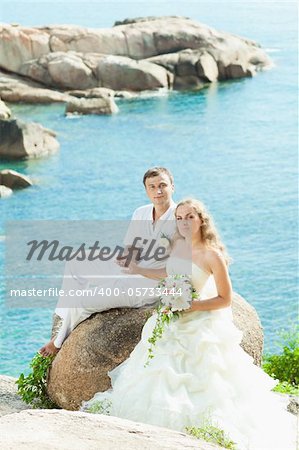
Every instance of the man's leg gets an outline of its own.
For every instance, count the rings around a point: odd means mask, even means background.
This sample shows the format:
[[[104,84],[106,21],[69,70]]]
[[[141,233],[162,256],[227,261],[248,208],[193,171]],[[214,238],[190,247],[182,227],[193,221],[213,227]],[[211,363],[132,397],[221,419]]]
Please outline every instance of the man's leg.
[[[69,308],[63,308],[63,317],[62,325],[56,338],[47,343],[39,352],[45,356],[57,353],[65,340],[74,328],[92,314],[114,308],[122,308],[126,307],[137,308],[147,304],[152,304],[156,302],[155,289],[157,285],[157,281],[136,275],[123,275],[119,266],[109,265],[112,273],[111,278],[104,275],[100,276],[94,275],[95,269],[95,264],[92,268],[87,264],[83,265],[72,262],[66,264],[65,275],[62,288],[66,294],[78,290],[89,289],[91,283],[95,284],[95,289],[89,290],[96,295],[77,297],[61,297],[60,304],[70,304]],[[60,308],[56,308],[56,312],[59,315]],[[105,273],[109,267],[105,265]],[[110,263],[115,264],[112,260]],[[78,304],[81,306],[74,306]]]

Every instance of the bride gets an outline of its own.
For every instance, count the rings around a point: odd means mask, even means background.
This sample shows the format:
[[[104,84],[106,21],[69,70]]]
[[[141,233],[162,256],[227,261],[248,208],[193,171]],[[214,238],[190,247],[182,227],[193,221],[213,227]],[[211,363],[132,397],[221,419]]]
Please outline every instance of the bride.
[[[296,450],[295,417],[285,410],[277,394],[270,391],[277,383],[253,363],[253,359],[239,346],[243,334],[233,325],[231,311],[232,287],[227,267],[228,256],[210,216],[201,202],[189,198],[179,203],[176,209],[177,237],[173,243],[172,251],[165,270],[154,270],[142,269],[132,262],[128,270],[150,278],[159,279],[171,274],[186,273],[188,255],[192,256],[192,285],[200,295],[200,300],[194,300],[190,308],[167,326],[161,339],[156,342],[153,358],[146,365],[150,337],[156,321],[156,313],[147,321],[143,329],[141,340],[128,359],[109,373],[113,389],[98,393],[89,401],[83,404],[82,410],[109,414],[123,418],[184,431],[188,426],[201,427],[208,423],[222,429],[236,444],[238,449],[258,450],[263,449]]]

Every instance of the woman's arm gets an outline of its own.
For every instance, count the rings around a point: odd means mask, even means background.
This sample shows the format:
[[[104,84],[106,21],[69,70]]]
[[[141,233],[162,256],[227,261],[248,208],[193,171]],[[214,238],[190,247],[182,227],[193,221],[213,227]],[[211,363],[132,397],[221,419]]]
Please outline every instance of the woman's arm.
[[[147,278],[150,278],[155,280],[159,280],[168,276],[165,268],[161,269],[155,269],[143,268],[141,267],[133,261],[132,261],[127,268],[123,269],[122,272],[132,275],[136,274],[141,275]]]
[[[213,250],[208,252],[207,261],[210,267],[211,272],[214,277],[218,294],[218,296],[205,300],[197,300],[193,301],[191,307],[186,311],[204,311],[215,310],[227,307],[231,304],[232,298],[232,290],[231,281],[228,273],[227,266],[225,262],[223,257]]]

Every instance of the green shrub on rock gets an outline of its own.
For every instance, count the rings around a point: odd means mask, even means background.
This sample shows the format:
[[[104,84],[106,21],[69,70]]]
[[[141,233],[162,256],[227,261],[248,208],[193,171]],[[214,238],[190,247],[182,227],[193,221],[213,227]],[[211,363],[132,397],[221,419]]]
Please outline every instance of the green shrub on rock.
[[[41,408],[48,409],[59,408],[48,396],[46,388],[48,371],[55,356],[42,357],[38,352],[33,358],[30,364],[32,371],[27,377],[22,372],[16,382],[18,389],[18,393],[22,399],[26,404],[30,404],[34,408]]]
[[[212,424],[207,422],[201,427],[186,427],[186,432],[190,435],[194,437],[211,443],[216,444],[224,448],[231,450],[236,450],[237,448],[235,443],[226,435],[224,431]]]
[[[287,390],[287,386],[295,388],[299,385],[299,326],[293,326],[290,331],[281,333],[281,338],[284,340],[279,344],[283,351],[279,354],[275,354],[271,355],[267,354],[264,357],[263,364],[262,366],[265,372],[274,378],[280,381],[280,385]]]

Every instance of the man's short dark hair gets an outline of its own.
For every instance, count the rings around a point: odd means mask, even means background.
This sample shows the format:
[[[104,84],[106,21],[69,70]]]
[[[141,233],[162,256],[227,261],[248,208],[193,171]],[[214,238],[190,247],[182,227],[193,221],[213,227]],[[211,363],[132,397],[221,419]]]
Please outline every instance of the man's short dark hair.
[[[146,185],[145,183],[147,178],[149,178],[157,176],[161,174],[166,174],[169,178],[172,185],[174,184],[174,179],[172,174],[167,168],[161,167],[154,167],[147,170],[143,177],[143,182],[144,186]]]

